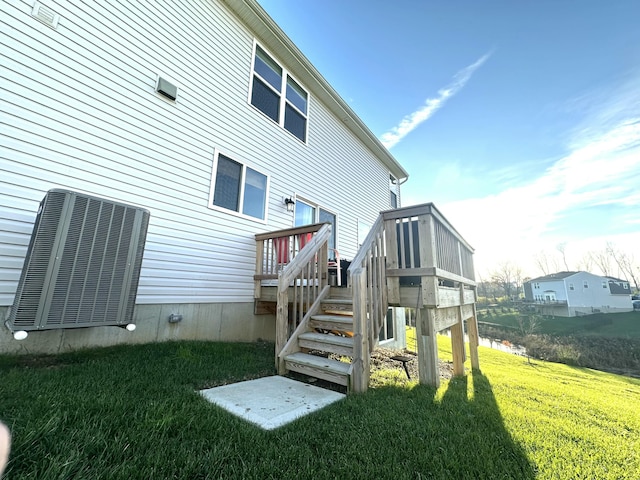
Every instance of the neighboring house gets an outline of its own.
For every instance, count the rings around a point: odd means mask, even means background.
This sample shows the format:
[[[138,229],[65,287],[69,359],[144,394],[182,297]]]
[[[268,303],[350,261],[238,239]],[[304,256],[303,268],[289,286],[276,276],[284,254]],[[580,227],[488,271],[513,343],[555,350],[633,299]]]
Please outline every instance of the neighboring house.
[[[186,2],[39,2],[14,0],[0,4],[3,44],[0,57],[2,128],[0,156],[0,319],[7,319],[17,288],[39,203],[51,188],[70,190],[148,209],[150,217],[134,315],[135,335],[118,328],[56,329],[33,333],[23,343],[13,340],[8,329],[0,328],[0,352],[37,351],[53,352],[89,346],[177,339],[248,341],[274,338],[274,315],[254,315],[255,234],[319,222],[330,222],[334,228],[329,244],[344,259],[352,259],[379,213],[400,206],[400,187],[409,175],[258,4],[255,0],[194,0]],[[182,315],[182,322],[168,323],[171,313]],[[380,339],[393,337],[392,328],[386,328]],[[293,212],[288,211],[285,198],[295,201]]]
[[[533,279],[524,284],[525,301],[533,303],[541,313],[545,314],[570,317],[601,312],[605,313],[626,312],[632,310],[631,295],[630,287],[628,282],[617,278],[600,276],[585,272],[578,271],[576,272],[560,272]]]

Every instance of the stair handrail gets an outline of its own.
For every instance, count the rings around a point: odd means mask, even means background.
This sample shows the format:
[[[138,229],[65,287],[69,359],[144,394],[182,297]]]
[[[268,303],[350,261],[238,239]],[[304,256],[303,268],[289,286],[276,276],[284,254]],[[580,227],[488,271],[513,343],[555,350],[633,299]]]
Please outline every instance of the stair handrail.
[[[304,315],[311,307],[320,294],[328,284],[328,242],[331,235],[331,224],[324,224],[280,273],[278,279],[276,318],[276,340],[275,344],[276,368],[280,369],[279,364],[279,358],[292,333],[296,330],[297,325],[291,325],[289,317],[289,292],[293,289],[292,313],[294,322],[299,313]]]
[[[322,302],[328,297],[331,288],[329,285],[325,285],[318,295],[314,302],[306,312],[302,320],[279,353],[276,358],[278,374],[282,375],[286,373],[285,360],[286,356],[301,350],[298,344],[298,337],[309,330],[309,324],[312,316],[317,314],[321,309]]]
[[[351,387],[354,392],[362,392],[367,391],[370,371],[370,354],[376,343],[376,336],[386,316],[387,310],[387,290],[386,286],[384,226],[383,217],[379,215],[352,262],[348,270],[348,280],[353,293],[354,354],[352,362],[352,370]]]

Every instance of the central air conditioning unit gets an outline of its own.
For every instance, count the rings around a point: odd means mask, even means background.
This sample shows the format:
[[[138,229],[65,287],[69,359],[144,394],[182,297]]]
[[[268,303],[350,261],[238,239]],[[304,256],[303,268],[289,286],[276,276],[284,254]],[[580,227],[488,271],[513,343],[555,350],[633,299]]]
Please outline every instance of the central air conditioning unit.
[[[54,189],[47,192],[40,205],[14,301],[6,325],[12,331],[27,331],[98,326],[124,326],[132,323],[141,266],[150,214],[144,209],[66,190]]]

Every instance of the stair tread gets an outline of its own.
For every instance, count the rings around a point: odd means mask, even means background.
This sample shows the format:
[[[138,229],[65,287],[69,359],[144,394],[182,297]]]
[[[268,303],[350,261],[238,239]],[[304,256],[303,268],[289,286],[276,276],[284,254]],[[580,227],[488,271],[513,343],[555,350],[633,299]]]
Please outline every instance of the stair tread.
[[[286,356],[285,361],[293,362],[306,365],[313,367],[327,370],[340,375],[348,375],[352,364],[315,355],[305,354],[307,353],[298,352]]]
[[[312,332],[308,332],[300,335],[299,338],[303,340],[312,341],[329,344],[353,347],[353,338],[327,334]]]
[[[314,315],[310,318],[313,320],[325,322],[330,322],[346,324],[353,324],[353,315],[346,315],[324,314],[317,314],[319,315]]]
[[[353,303],[352,299],[348,298],[327,298],[322,301],[323,305],[324,303],[328,303],[341,304],[348,305]]]

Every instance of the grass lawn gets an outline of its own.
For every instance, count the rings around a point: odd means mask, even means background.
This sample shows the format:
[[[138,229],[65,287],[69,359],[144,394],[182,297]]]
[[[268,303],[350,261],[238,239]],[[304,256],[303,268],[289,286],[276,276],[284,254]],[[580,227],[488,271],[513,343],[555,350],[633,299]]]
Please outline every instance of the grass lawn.
[[[568,335],[595,336],[607,338],[640,338],[640,311],[609,314],[598,313],[592,315],[577,317],[542,317],[535,333],[562,336]],[[518,313],[504,313],[496,312],[489,316],[484,314],[479,321],[518,329]]]
[[[207,479],[230,478],[281,479],[313,478],[414,479],[605,479],[640,478],[640,381],[590,370],[536,361],[530,366],[525,359],[488,349],[480,348],[481,372],[447,381],[438,390],[405,381],[403,372],[382,372],[366,395],[353,395],[303,419],[273,431],[264,431],[203,400],[194,390],[273,373],[273,346],[268,344],[230,344],[195,342],[181,342],[101,349],[48,357],[0,357],[0,416],[13,430],[14,443],[6,479]],[[445,337],[439,337],[440,358],[450,359],[450,341]]]

